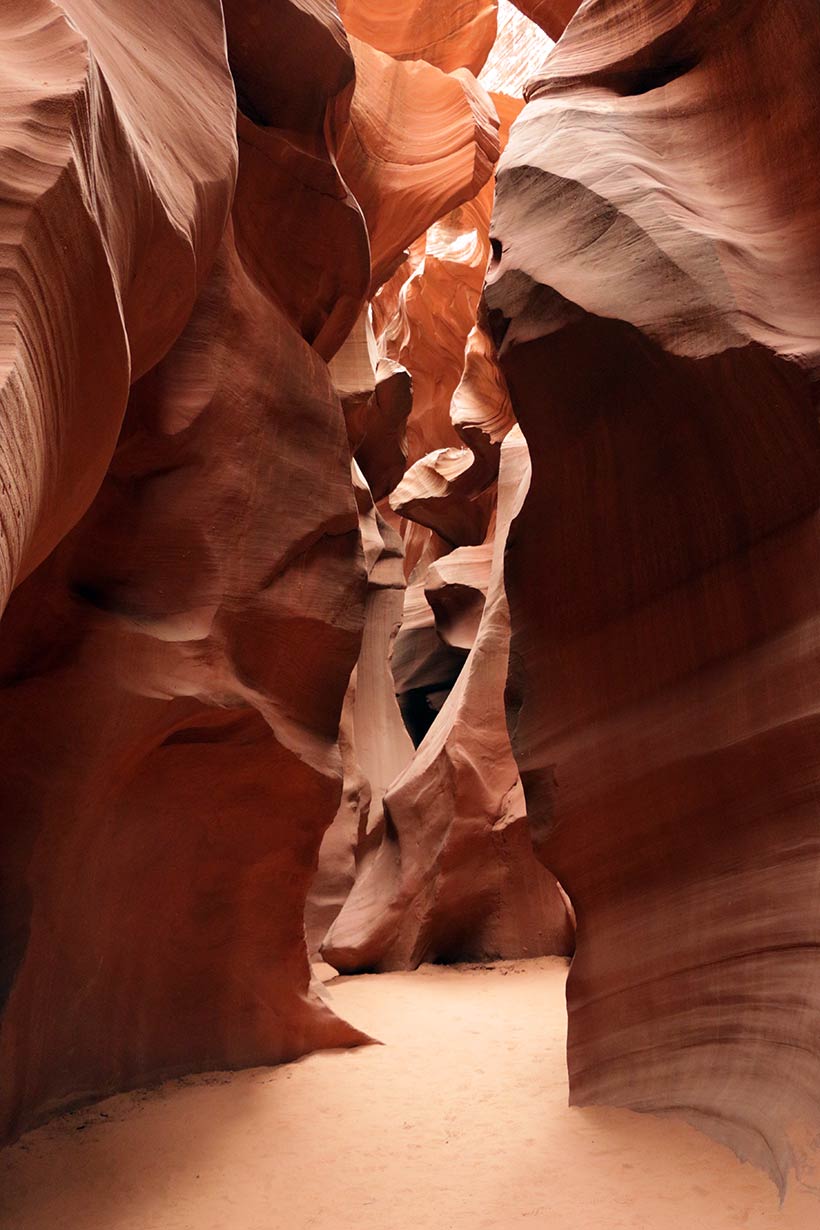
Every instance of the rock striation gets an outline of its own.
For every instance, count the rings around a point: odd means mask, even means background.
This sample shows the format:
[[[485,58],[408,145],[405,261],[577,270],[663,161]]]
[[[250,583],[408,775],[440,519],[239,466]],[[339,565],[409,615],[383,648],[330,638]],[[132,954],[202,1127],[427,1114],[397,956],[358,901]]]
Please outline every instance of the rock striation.
[[[512,624],[508,700],[512,744],[539,853],[570,894],[578,918],[577,950],[568,985],[571,1100],[683,1114],[783,1180],[801,1131],[816,1134],[820,1095],[817,864],[816,652],[820,454],[815,377],[820,326],[817,159],[819,46],[808,3],[614,3],[586,0],[526,92],[528,100],[499,165],[487,302],[511,399],[532,454],[533,483],[508,540],[505,575]]]
[[[811,0],[520,0],[410,0],[7,0],[0,17],[0,1133],[4,1141],[64,1106],[185,1072],[272,1063],[370,1039],[338,1017],[310,980],[317,956],[345,972],[576,951],[568,985],[570,1098],[685,1116],[783,1180],[807,1140],[820,1137],[817,849],[820,257],[818,162],[820,39]]]
[[[528,450],[517,428],[505,437],[498,487],[498,506],[486,601],[465,664],[452,691],[413,758],[384,795],[386,827],[380,847],[366,863],[322,947],[322,957],[343,972],[413,968],[423,961],[473,960],[573,952],[573,928],[557,881],[536,859],[528,831],[522,789],[508,739],[503,702],[509,623],[503,580],[504,551],[508,527],[523,501],[529,482]],[[477,551],[471,548],[460,568],[468,568]],[[454,555],[445,555],[439,564],[439,573]]]
[[[406,472],[389,490],[384,515],[392,518],[404,541],[407,587],[401,623],[392,651],[392,670],[404,720],[418,750],[384,792],[383,813],[358,851],[355,883],[319,950],[325,960],[344,972],[412,968],[425,960],[458,961],[573,951],[573,924],[562,889],[534,858],[517,771],[510,750],[503,705],[509,630],[500,568],[513,504],[527,486],[526,448],[521,440],[508,457],[502,508],[497,484],[502,445],[515,421],[480,305],[481,288],[490,255],[489,226],[493,187],[487,185],[471,200],[458,205],[411,245],[406,258],[372,301],[375,350],[403,366],[412,376],[413,402],[406,426]],[[523,100],[493,93],[502,146]],[[544,45],[536,39],[536,63]]]
[[[387,504],[412,461],[452,441],[470,463],[452,506],[475,500],[486,563],[501,436],[513,420],[485,335],[471,340],[489,248],[490,179],[507,120],[475,78],[495,37],[495,5],[376,6],[295,1],[139,0],[12,0],[0,18],[5,109],[0,128],[2,283],[0,410],[0,716],[2,771],[0,966],[0,1136],[6,1139],[60,1107],[186,1071],[279,1062],[315,1048],[367,1042],[312,992],[308,957],[392,832],[383,800],[413,756],[389,664],[410,571],[431,658],[437,645],[454,678],[470,650],[444,572],[437,618],[424,593],[426,566],[458,547]],[[392,276],[420,251],[430,253],[428,319],[454,294],[462,303],[452,341],[428,354],[429,369],[449,369],[428,442],[424,365],[404,366],[394,318],[405,283]],[[468,856],[492,917],[474,923],[505,934],[498,893],[520,921],[509,840],[482,838]],[[515,813],[522,864],[549,888]],[[496,709],[505,669],[493,659]],[[434,826],[421,816],[419,837],[436,841]],[[436,927],[455,926],[458,900]],[[487,430],[481,388],[492,390]],[[488,826],[472,800],[476,834]]]
[[[197,33],[190,38],[157,0],[143,4],[122,0],[114,20],[97,0],[11,1],[0,16],[5,102],[0,138],[3,313],[0,338],[0,491],[3,503],[0,542],[0,609],[13,587],[36,567],[85,512],[103,478],[122,423],[130,382],[159,361],[185,323],[224,232],[235,175],[234,95],[223,49],[224,32],[211,4],[190,0],[190,20]],[[160,153],[163,146],[176,151],[172,162]]]
[[[90,303],[102,312],[117,263],[124,264],[131,301],[87,327],[88,340],[117,338],[117,321],[136,317],[122,355],[122,384],[132,384],[126,408],[79,385],[86,370],[107,373],[62,343],[40,338],[22,308],[17,320],[22,355],[39,345],[62,361],[66,389],[107,420],[79,476],[90,487],[100,462],[108,469],[90,507],[72,530],[73,505],[53,488],[70,532],[14,593],[4,618],[1,650],[3,687],[4,1003],[0,1033],[1,1132],[11,1134],[61,1104],[195,1069],[276,1062],[314,1048],[365,1040],[310,994],[302,915],[319,844],[338,804],[342,776],[337,739],[341,704],[361,645],[366,581],[344,417],[320,350],[326,339],[274,286],[275,252],[259,266],[242,228],[249,199],[262,209],[281,183],[240,158],[234,218],[225,216],[236,178],[236,107],[224,51],[224,30],[207,4],[198,41],[179,35],[179,13],[124,4],[116,21],[87,4],[42,27],[40,55],[59,58],[66,28],[98,94],[145,147],[146,170],[133,154],[133,205],[126,173],[108,199],[103,171],[109,150],[130,149],[83,109],[73,138],[92,169],[75,203],[45,200],[93,231],[109,261],[65,286],[66,306],[43,326],[79,338]],[[28,442],[33,461],[75,469],[86,438],[69,420]],[[145,45],[159,56],[130,117],[126,108],[143,79],[126,52],[145,22]],[[237,78],[249,98],[259,84],[241,56]],[[214,155],[214,130],[221,118],[222,164]],[[164,187],[168,222],[150,191]],[[76,237],[66,259],[89,259]],[[265,115],[264,136],[276,138],[272,112]],[[312,185],[305,186],[305,212],[316,204]],[[37,287],[22,287],[24,306]]]

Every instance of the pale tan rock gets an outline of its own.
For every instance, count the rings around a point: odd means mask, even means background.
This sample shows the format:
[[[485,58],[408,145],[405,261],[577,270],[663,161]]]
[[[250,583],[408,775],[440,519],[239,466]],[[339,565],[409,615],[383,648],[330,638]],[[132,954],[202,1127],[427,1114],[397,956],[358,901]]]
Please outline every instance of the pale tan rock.
[[[493,93],[499,91],[522,101],[527,83],[541,68],[556,40],[563,31],[554,20],[540,21],[534,13],[539,0],[524,0],[519,5],[512,0],[499,0],[498,29],[496,40],[479,76],[485,87]],[[544,15],[551,8],[554,14],[563,7],[576,9],[579,0],[541,0],[540,8]]]
[[[363,475],[354,461],[352,469],[368,578],[364,629],[359,657],[349,684],[342,715],[340,742],[344,782],[340,807],[323,840],[318,857],[318,866],[306,902],[305,923],[309,950],[314,957],[350,893],[361,868],[380,841],[384,827],[383,796],[388,787],[410,761],[414,747],[402,719],[390,666],[391,648],[401,621],[405,587],[401,539],[378,513]]]
[[[475,642],[490,582],[490,573],[494,549],[493,540],[476,547],[459,548],[442,557],[429,566],[425,578],[425,597],[433,612],[437,632],[445,643],[455,648],[469,651]]]

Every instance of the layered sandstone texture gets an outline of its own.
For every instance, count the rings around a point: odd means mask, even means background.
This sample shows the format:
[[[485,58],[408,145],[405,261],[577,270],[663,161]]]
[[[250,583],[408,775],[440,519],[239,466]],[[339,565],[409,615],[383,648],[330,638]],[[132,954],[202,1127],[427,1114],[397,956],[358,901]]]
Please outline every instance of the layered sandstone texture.
[[[573,948],[573,930],[566,904],[554,877],[536,860],[529,834],[521,785],[506,729],[503,698],[508,654],[509,622],[503,583],[503,556],[510,522],[519,509],[530,481],[528,451],[519,429],[510,430],[502,450],[494,541],[480,556],[478,548],[459,548],[427,568],[427,594],[440,628],[469,639],[472,647],[457,681],[415,755],[384,796],[383,807],[389,822],[380,846],[365,865],[321,949],[326,960],[342,971],[408,969],[431,957],[443,961],[547,952],[569,954]],[[476,627],[470,628],[462,593],[445,598],[448,589],[482,595],[482,610]]]
[[[572,951],[568,1050],[572,1101],[684,1114],[783,1180],[798,1140],[820,1133],[816,757],[820,346],[820,42],[812,0],[520,0],[459,0],[8,0],[0,14],[0,604],[0,869],[0,1138],[15,1134],[60,1106],[183,1072],[269,1063],[365,1039],[311,990],[309,953],[349,972]]]
[[[407,590],[391,658],[393,680],[408,730],[417,746],[372,802],[353,852],[356,878],[320,948],[323,958],[342,972],[415,968],[422,961],[476,960],[573,951],[573,925],[565,897],[555,879],[534,857],[517,769],[511,753],[504,712],[509,629],[502,570],[507,530],[529,478],[526,446],[519,434],[508,452],[504,480],[498,484],[502,444],[515,422],[479,302],[490,253],[489,223],[494,191],[489,183],[472,199],[451,210],[412,244],[405,259],[372,300],[373,351],[409,372],[413,386],[412,407],[406,421],[406,465],[402,478],[386,488],[381,510],[403,539]],[[511,38],[522,47],[522,28],[530,27],[531,69],[540,64],[548,41],[510,5],[500,16],[499,54],[494,48],[480,77],[498,86]],[[524,99],[493,91],[502,147]]]
[[[489,250],[492,171],[518,102],[493,98],[476,79],[496,36],[496,5],[489,0],[401,5],[285,0],[10,0],[0,15],[0,281],[0,689],[0,868],[0,1138],[13,1135],[58,1107],[186,1071],[269,1063],[366,1039],[312,994],[309,960],[369,865],[390,849],[397,828],[386,800],[415,755],[395,691],[455,680],[478,635],[493,558],[492,604],[504,601],[493,531],[500,442],[514,420],[488,335],[477,315]],[[501,711],[507,652],[502,628],[482,695],[494,714],[488,755],[474,745],[446,820],[414,803],[399,821],[410,877],[414,847],[434,909],[423,924],[430,943],[404,939],[382,963],[475,951],[551,950],[566,939],[566,911],[554,880],[534,859],[520,805],[501,806],[516,779]],[[481,890],[468,927],[436,857],[444,833],[447,854]],[[376,911],[396,916],[393,887],[386,885]],[[427,754],[415,789],[432,789]]]
[[[326,286],[313,300],[318,327],[301,297],[278,294],[284,246],[269,245],[258,263],[246,215],[276,199],[320,223],[329,208],[344,211],[359,235],[361,296],[369,281],[366,228],[322,143],[326,111],[353,82],[354,64],[339,23],[309,22],[327,60],[294,42],[289,72],[311,101],[271,96],[264,79],[267,62],[246,38],[247,5],[226,7],[237,87],[255,118],[238,113],[219,6],[77,2],[3,9],[4,71],[14,105],[3,132],[4,162],[14,193],[1,218],[8,259],[4,297],[3,518],[8,580],[18,582],[2,624],[3,1008],[0,1030],[0,1133],[14,1132],[55,1106],[180,1071],[278,1060],[361,1038],[310,995],[301,916],[318,845],[340,795],[338,716],[361,639],[366,581],[344,418],[318,344],[328,347],[337,304]],[[269,175],[252,156],[257,139],[288,148]]]
[[[512,402],[532,455],[533,483],[508,539],[505,574],[512,629],[507,703],[512,742],[540,855],[568,891],[577,913],[577,949],[568,984],[571,1099],[683,1114],[783,1179],[799,1137],[818,1133],[820,1027],[817,744],[820,456],[816,374],[820,340],[820,39],[812,0],[786,0],[776,5],[712,0],[585,0],[527,91],[527,101],[499,167],[486,300]]]

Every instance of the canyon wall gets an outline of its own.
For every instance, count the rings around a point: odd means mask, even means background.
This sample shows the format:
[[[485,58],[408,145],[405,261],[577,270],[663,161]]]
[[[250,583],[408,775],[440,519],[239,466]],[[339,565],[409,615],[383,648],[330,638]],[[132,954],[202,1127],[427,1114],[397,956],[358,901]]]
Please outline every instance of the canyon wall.
[[[437,630],[422,573],[461,539],[448,539],[392,510],[387,498],[428,451],[454,445],[465,474],[445,519],[467,521],[481,550],[491,521],[501,432],[475,466],[478,412],[468,390],[479,380],[504,400],[487,336],[472,341],[473,383],[463,378],[488,255],[492,184],[500,127],[509,126],[476,77],[495,39],[496,6],[487,0],[460,5],[456,19],[438,3],[340,6],[331,0],[13,0],[0,17],[0,1137],[10,1137],[59,1107],[187,1071],[283,1061],[318,1047],[368,1041],[337,1017],[310,986],[309,950],[315,952],[362,871],[393,832],[383,800],[414,746],[402,723],[389,658],[406,596],[405,551],[426,641],[422,654],[448,658],[454,677],[470,650],[452,647]],[[521,861],[555,896],[531,893],[535,934],[544,902],[567,930],[555,882],[536,864],[518,811],[516,855],[505,854],[505,875]],[[472,811],[475,872],[493,884],[509,839],[486,842],[495,818]],[[403,288],[420,249],[430,255],[411,307]],[[460,302],[453,327],[428,339],[423,321],[448,318],[451,296]],[[415,837],[431,847],[438,829],[420,812]],[[493,660],[493,702],[500,705],[505,659]],[[460,386],[462,415],[450,418],[450,401]],[[455,900],[439,929],[458,923]],[[522,927],[528,910],[506,897]]]
[[[820,454],[816,374],[820,332],[820,191],[817,178],[820,41],[810,0],[651,3],[586,0],[527,91],[527,101],[499,167],[486,300],[515,412],[531,450],[534,479],[510,533],[505,572],[512,627],[507,703],[512,741],[538,852],[568,891],[577,913],[577,949],[568,985],[571,1100],[683,1114],[782,1180],[805,1133],[817,1134],[820,1097],[817,863],[819,826],[817,748]]]
[[[273,104],[261,127],[237,110],[218,4],[171,5],[44,5],[40,23],[20,4],[6,41],[19,56],[11,83],[20,99],[20,129],[6,133],[6,150],[31,217],[3,225],[21,240],[7,296],[11,332],[3,391],[10,397],[2,452],[27,486],[18,525],[29,543],[2,626],[3,1011],[0,1029],[1,1132],[14,1132],[57,1106],[181,1071],[279,1061],[313,1048],[363,1040],[310,994],[301,916],[319,842],[338,802],[341,779],[337,738],[340,708],[361,639],[366,582],[344,419],[321,352],[340,340],[333,260],[328,285],[304,308],[310,271],[293,263],[289,297],[277,295],[284,243],[269,245],[258,263],[246,215],[274,200],[320,225],[335,211],[358,236],[360,298],[369,286],[368,233],[322,141],[326,112],[353,82],[354,66],[341,26],[309,20],[318,44],[330,45],[335,72],[303,46],[289,73],[319,105],[301,110],[293,93],[271,101],[257,64],[238,53],[234,69],[243,99],[258,90]],[[249,152],[266,142],[288,150],[269,176]],[[48,154],[55,170],[46,184],[31,175]],[[230,46],[243,42],[229,5]],[[45,96],[41,78],[53,79],[58,108]]]
[[[372,0],[10,0],[1,16],[0,604],[0,1136],[7,1138],[62,1106],[187,1071],[278,1062],[318,1048],[367,1042],[311,990],[310,956],[346,972],[410,968],[420,963],[573,952],[568,992],[571,1100],[685,1115],[783,1180],[806,1133],[820,1133],[816,735],[819,481],[820,193],[817,180],[820,41],[810,0],[569,0],[376,2]]]
[[[506,478],[498,479],[502,445],[515,420],[479,305],[489,255],[489,223],[494,191],[489,183],[475,198],[451,211],[421,236],[373,302],[374,341],[379,351],[411,373],[413,387],[412,408],[406,422],[406,471],[386,491],[382,507],[404,539],[407,592],[392,655],[393,680],[405,720],[418,748],[414,756],[395,761],[357,836],[354,852],[355,881],[319,949],[325,960],[344,973],[411,968],[426,960],[459,961],[571,952],[574,940],[570,913],[558,883],[534,858],[517,770],[511,754],[503,708],[509,626],[501,572],[507,528],[529,478],[524,440],[508,453]],[[502,148],[524,100],[494,92]],[[507,60],[503,37],[481,76],[497,82]],[[521,20],[513,9],[502,24],[502,34]],[[536,64],[544,47],[533,26]],[[388,739],[389,718],[381,726]]]

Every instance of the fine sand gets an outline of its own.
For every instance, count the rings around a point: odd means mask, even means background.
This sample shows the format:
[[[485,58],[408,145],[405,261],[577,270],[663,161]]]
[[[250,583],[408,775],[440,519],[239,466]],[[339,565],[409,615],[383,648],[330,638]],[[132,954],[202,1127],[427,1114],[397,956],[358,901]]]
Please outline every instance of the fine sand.
[[[678,1122],[609,1109],[567,1109],[565,1067],[564,961],[549,959],[481,967],[424,967],[415,973],[336,979],[327,988],[337,1010],[386,1044],[348,1051],[324,1052],[283,1067],[172,1082],[155,1091],[121,1096],[30,1133],[0,1157],[0,1224],[4,1230],[501,1230],[519,1225],[564,1230],[763,1230],[813,1230],[820,1225],[820,1199],[814,1188],[793,1180],[782,1211],[770,1180],[694,1130]]]

